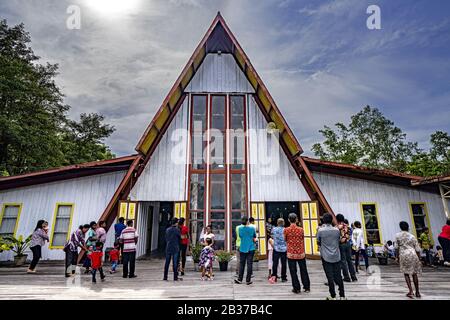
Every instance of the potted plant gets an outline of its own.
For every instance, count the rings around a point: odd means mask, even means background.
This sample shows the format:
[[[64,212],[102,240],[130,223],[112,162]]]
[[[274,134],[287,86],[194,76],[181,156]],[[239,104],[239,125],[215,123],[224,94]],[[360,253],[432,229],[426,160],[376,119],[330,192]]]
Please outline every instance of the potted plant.
[[[376,254],[378,261],[380,265],[388,265],[388,260],[389,256],[387,251],[382,251]]]
[[[0,238],[0,253],[4,251],[8,251],[12,248],[11,244],[1,237]]]
[[[191,246],[191,255],[193,260],[194,266],[194,270],[197,271],[198,271],[198,264],[200,261],[200,257],[203,246],[199,243],[195,243],[197,244]]]
[[[232,253],[229,252],[224,250],[217,250],[215,254],[219,263],[219,267],[220,271],[227,271],[228,269],[228,264],[231,260],[233,256]]]
[[[31,244],[31,240],[32,236],[31,235],[24,239],[23,235],[21,235],[17,238],[13,236],[9,236],[5,237],[5,240],[10,244],[11,248],[10,250],[17,254],[14,257],[14,265],[17,266],[22,266],[26,261],[28,255],[25,252]]]

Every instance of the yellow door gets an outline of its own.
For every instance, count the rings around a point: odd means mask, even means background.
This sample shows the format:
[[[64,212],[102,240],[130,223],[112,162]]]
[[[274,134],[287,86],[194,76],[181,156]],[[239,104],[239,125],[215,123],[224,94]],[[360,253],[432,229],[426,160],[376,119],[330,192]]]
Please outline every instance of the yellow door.
[[[319,220],[318,207],[317,202],[302,202],[300,208],[301,212],[301,216],[302,226],[304,230],[305,241],[305,253],[308,255],[318,255],[320,254],[318,249],[317,242],[316,238]]]

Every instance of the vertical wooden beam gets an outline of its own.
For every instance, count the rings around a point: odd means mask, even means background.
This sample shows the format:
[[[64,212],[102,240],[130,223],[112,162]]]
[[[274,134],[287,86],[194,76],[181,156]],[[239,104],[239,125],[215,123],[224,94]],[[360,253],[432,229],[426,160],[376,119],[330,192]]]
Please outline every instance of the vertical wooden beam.
[[[443,203],[444,210],[447,218],[448,220],[450,217],[450,212],[448,204],[448,201],[450,201],[450,184],[439,183],[439,188],[441,196]]]

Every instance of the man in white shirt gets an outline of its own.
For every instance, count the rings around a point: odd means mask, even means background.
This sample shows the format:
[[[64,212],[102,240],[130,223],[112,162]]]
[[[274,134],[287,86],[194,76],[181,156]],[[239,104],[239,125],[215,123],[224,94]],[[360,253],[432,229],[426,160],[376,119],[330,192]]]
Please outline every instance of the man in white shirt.
[[[138,239],[138,234],[133,226],[133,222],[134,221],[130,220],[127,222],[127,226],[121,233],[119,240],[123,245],[123,278],[136,278],[135,271],[136,246]]]

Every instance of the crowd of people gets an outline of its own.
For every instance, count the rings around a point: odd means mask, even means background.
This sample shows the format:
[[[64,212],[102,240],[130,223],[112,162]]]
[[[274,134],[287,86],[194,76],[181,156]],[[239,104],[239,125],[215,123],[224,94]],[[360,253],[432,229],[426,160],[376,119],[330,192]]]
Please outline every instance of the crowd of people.
[[[340,299],[345,299],[344,282],[357,282],[362,260],[366,273],[369,274],[369,257],[377,257],[372,241],[367,241],[360,220],[350,224],[341,213],[334,216],[326,212],[320,220],[316,233],[317,243],[329,292],[327,299],[335,300],[337,296],[336,285]],[[443,227],[438,239],[440,245],[435,246],[429,228],[423,227],[418,238],[409,232],[410,228],[406,221],[399,222],[399,231],[396,235],[394,241],[388,240],[378,253],[396,260],[405,279],[408,289],[407,298],[420,298],[419,279],[423,266],[450,266],[450,218]],[[299,294],[303,285],[303,292],[310,293],[310,282],[306,261],[304,231],[296,213],[290,213],[287,222],[282,218],[278,218],[274,226],[270,217],[265,225],[268,239],[268,281],[272,284],[288,281],[287,268],[289,270],[293,293]],[[103,266],[106,237],[106,222],[93,222],[82,225],[72,233],[64,248],[65,254],[65,277],[74,276],[76,266],[82,264],[86,274],[92,274],[92,282],[96,284],[96,276],[98,272],[102,281],[106,278]],[[135,278],[136,247],[139,237],[132,220],[126,221],[121,217],[114,226],[115,239],[113,248],[109,248],[108,255],[111,267],[109,273],[114,274],[121,261],[124,278]],[[189,231],[184,218],[173,218],[165,233],[166,247],[163,280],[167,281],[171,261],[174,281],[180,281],[185,273],[186,257],[190,242]],[[257,230],[253,218],[243,217],[240,225],[236,227],[236,284],[243,284],[245,271],[245,284],[252,285],[254,256],[257,249]],[[214,244],[215,238],[210,224],[202,230],[199,241],[202,247],[198,265],[201,271],[201,280],[214,280],[213,268],[215,257]],[[27,272],[34,273],[42,254],[42,247],[49,241],[47,220],[39,220],[32,236],[30,249],[34,255]]]

